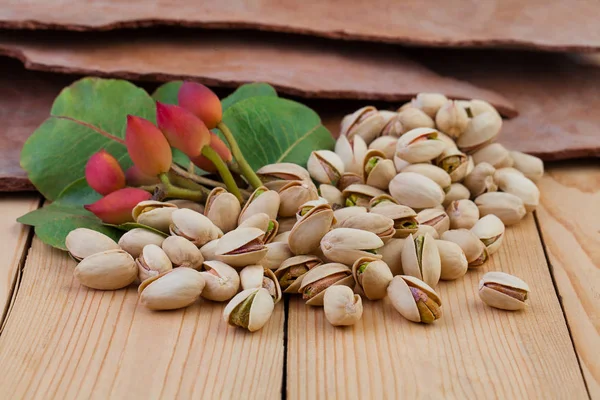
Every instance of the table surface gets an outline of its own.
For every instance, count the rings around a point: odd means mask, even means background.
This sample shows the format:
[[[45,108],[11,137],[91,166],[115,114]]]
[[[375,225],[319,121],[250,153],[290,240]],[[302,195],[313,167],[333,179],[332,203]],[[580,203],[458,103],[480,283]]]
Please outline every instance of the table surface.
[[[387,301],[373,303],[365,300],[363,319],[351,328],[334,328],[326,322],[321,308],[306,307],[297,297],[278,304],[270,321],[262,330],[253,334],[227,326],[221,319],[224,304],[203,301],[180,311],[154,313],[138,305],[135,287],[112,292],[93,291],[82,286],[72,277],[75,264],[66,253],[50,248],[36,238],[30,228],[14,222],[17,217],[40,206],[40,198],[35,194],[7,196],[0,198],[0,309],[2,313],[0,341],[0,399],[36,398],[146,398],[204,398],[293,399],[508,398],[573,399],[600,398],[600,166],[596,160],[550,165],[540,184],[542,195],[540,208],[517,225],[508,228],[502,249],[480,269],[470,270],[462,280],[439,283],[438,290],[443,302],[444,317],[431,326],[411,323],[401,317]],[[523,312],[506,312],[485,306],[476,296],[479,278],[489,270],[507,271],[524,279],[532,287],[530,306]]]

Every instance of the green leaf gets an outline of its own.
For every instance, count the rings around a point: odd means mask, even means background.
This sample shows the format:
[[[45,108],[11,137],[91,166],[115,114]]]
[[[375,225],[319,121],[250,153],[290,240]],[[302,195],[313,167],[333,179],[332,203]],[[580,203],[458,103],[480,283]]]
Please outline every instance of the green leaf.
[[[151,97],[142,89],[126,81],[120,80],[93,78],[83,78],[62,91],[53,104],[51,115],[33,134],[26,142],[21,153],[21,166],[26,170],[31,181],[46,198],[53,200],[67,187],[83,177],[85,165],[90,156],[101,149],[105,149],[116,158],[124,169],[131,165],[123,140],[126,127],[126,118],[128,114],[140,116],[155,122],[155,104]]]
[[[317,149],[332,149],[335,142],[330,132],[323,126],[317,113],[302,104],[289,100],[276,97],[261,96],[246,99],[238,102],[224,113],[223,119],[234,135],[246,159],[254,170],[271,163],[282,162],[288,162],[305,165],[311,152]]]
[[[65,188],[59,195],[54,204],[68,205],[77,206],[94,203],[103,196],[96,192],[87,184],[86,178],[80,178]]]
[[[158,101],[165,104],[171,104],[178,105],[178,92],[180,88],[184,81],[172,81],[164,84],[160,86],[153,92],[152,97],[155,101]]]
[[[151,227],[143,224],[132,222],[128,222],[119,225],[105,224],[105,226],[110,227],[111,227],[124,231],[129,231],[138,228],[142,228],[151,231],[165,237],[169,235],[161,231]]]
[[[232,106],[238,102],[249,98],[262,96],[269,97],[277,97],[277,93],[275,89],[270,85],[266,83],[249,83],[241,86],[229,96],[222,100],[223,111],[225,111]]]

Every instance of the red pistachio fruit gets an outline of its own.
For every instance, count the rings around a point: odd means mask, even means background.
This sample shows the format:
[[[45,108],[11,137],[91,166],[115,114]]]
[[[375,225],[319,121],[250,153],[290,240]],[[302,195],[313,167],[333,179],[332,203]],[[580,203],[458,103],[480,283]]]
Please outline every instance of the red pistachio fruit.
[[[189,111],[181,107],[174,105],[169,105],[158,102],[156,103],[157,117],[157,124],[159,128],[163,133],[171,146],[180,150],[191,158],[200,155],[202,148],[210,143],[210,134],[208,129],[204,123]]]
[[[133,208],[140,202],[151,198],[151,194],[143,190],[135,188],[123,188],[111,193],[94,203],[84,206],[85,209],[93,213],[105,223],[118,225],[127,222],[133,222],[132,212]]]
[[[117,160],[110,154],[104,150],[100,150],[89,158],[85,168],[85,175],[87,182],[91,188],[102,195],[106,195],[119,189],[125,187],[125,175]]]
[[[217,95],[207,87],[201,84],[193,82],[184,82],[178,93],[178,102],[180,106],[186,109],[202,120],[206,125],[209,130],[215,128],[222,118],[222,108],[221,103]]]
[[[136,186],[151,185],[159,183],[160,181],[159,177],[147,175],[142,172],[134,165],[127,169],[125,173],[125,177],[126,179],[127,185],[132,186]]]
[[[127,125],[125,141],[129,155],[133,162],[139,169],[143,173],[150,176],[157,176],[160,174],[168,172],[172,162],[172,156],[171,149],[167,140],[161,131],[153,124],[148,120],[138,117],[129,115],[127,118]]]
[[[219,136],[212,132],[210,132],[210,146],[226,163],[231,162],[233,158],[230,150],[227,146],[219,137]],[[200,155],[197,157],[190,157],[191,161],[197,166],[205,171],[215,173],[217,170],[213,163],[204,156]]]

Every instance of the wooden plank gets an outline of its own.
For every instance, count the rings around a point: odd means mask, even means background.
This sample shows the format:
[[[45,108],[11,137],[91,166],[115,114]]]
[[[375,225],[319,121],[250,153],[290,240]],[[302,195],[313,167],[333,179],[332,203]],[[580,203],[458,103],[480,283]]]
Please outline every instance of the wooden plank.
[[[542,192],[541,205],[538,210],[539,223],[554,277],[581,366],[592,398],[600,399],[600,242],[600,166],[580,163],[562,164],[549,168],[539,187]]]
[[[364,302],[364,317],[356,326],[346,329],[335,328],[328,324],[321,309],[306,306],[297,298],[290,302],[288,334],[287,394],[289,399],[374,398],[460,398],[587,398],[586,389],[564,318],[553,285],[533,217],[529,215],[522,223],[508,229],[502,250],[479,270],[470,271],[464,278],[453,282],[441,282],[438,287],[443,304],[443,317],[432,326],[414,324],[402,318],[388,302]],[[478,299],[477,288],[480,277],[488,270],[501,270],[522,277],[532,288],[530,307],[523,312],[508,312],[487,307]]]
[[[109,292],[94,291],[79,285],[71,274],[75,263],[64,253],[46,246],[35,237],[26,265],[20,289],[4,332],[0,338],[0,398],[54,398],[63,399],[86,398],[145,398],[149,399],[168,398],[234,398],[242,395],[246,398],[267,399],[280,398],[283,374],[283,303],[278,304],[271,320],[262,330],[253,334],[227,326],[222,320],[223,304],[200,302],[186,309],[169,312],[152,312],[138,305],[136,288]]]
[[[19,195],[6,195],[0,199],[0,254],[3,254],[0,258],[0,313],[1,311],[0,326],[9,308],[14,288],[18,281],[23,258],[26,252],[26,248],[30,231],[30,227],[21,224],[15,221],[17,218],[26,213],[35,209],[39,206],[39,195],[35,194],[21,194]]]

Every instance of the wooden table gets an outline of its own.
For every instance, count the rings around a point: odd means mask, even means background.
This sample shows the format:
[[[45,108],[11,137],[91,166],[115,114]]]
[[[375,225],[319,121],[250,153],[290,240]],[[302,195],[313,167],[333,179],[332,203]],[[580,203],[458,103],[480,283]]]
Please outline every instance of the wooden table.
[[[181,311],[156,313],[137,306],[136,288],[111,292],[92,291],[78,284],[71,273],[75,264],[65,253],[52,249],[35,238],[29,228],[15,223],[15,218],[40,205],[37,195],[4,196],[0,201],[1,246],[0,273],[0,309],[4,309],[0,339],[0,399],[40,398],[191,399],[251,398],[256,399],[323,399],[482,398],[600,399],[600,165],[595,161],[552,165],[540,184],[543,199],[535,215],[508,229],[502,250],[480,269],[471,271],[461,280],[440,283],[439,290],[443,303],[444,317],[431,326],[416,325],[402,318],[387,301],[377,303],[365,302],[364,318],[354,328],[334,328],[325,321],[322,309],[304,306],[297,298],[278,304],[271,320],[261,331],[252,334],[226,326],[221,317],[224,304],[201,302]],[[532,288],[530,307],[524,312],[505,312],[485,306],[477,297],[477,281],[488,270],[502,270],[522,277]]]

